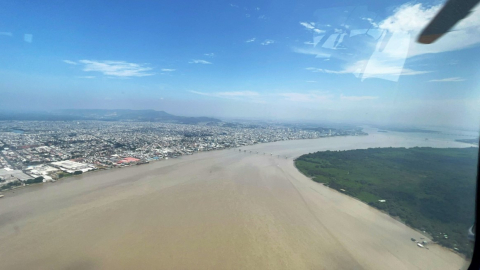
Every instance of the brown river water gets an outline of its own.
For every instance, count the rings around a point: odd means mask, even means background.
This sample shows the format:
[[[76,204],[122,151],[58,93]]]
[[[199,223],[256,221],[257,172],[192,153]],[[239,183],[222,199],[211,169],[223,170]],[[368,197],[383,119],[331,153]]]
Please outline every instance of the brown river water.
[[[444,147],[469,147],[470,145],[437,138],[427,140],[423,137],[394,133],[374,133],[368,136],[356,137],[339,137],[270,143],[244,147],[247,153],[232,149],[208,152],[131,167],[90,173],[49,184],[42,184],[7,192],[0,202],[0,269],[326,269],[459,269],[465,267],[466,262],[461,256],[434,244],[429,250],[418,248],[410,239],[423,237],[420,233],[359,201],[314,182],[297,171],[293,164],[293,157],[310,152],[325,150],[342,150],[375,147],[406,147],[421,146]]]

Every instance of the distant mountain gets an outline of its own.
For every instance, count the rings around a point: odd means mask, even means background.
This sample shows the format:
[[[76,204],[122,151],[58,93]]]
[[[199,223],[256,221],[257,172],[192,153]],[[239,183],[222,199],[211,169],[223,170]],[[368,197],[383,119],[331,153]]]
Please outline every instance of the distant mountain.
[[[188,117],[172,115],[163,111],[147,110],[126,110],[122,109],[118,110],[88,109],[68,109],[66,110],[58,110],[50,112],[30,112],[26,113],[12,112],[0,112],[0,120],[27,120],[50,121],[63,121],[86,120],[113,121],[129,121],[162,122],[187,124],[210,123],[217,123],[222,121],[214,118],[204,117]]]

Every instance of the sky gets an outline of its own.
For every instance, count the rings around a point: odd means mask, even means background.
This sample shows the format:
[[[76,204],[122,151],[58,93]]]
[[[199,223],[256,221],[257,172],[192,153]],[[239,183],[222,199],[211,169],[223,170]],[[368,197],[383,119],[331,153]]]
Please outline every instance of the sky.
[[[442,6],[440,1],[311,1],[64,1],[7,1],[0,2],[0,109],[21,111],[67,109],[156,109],[179,115],[287,121],[324,121],[348,123],[436,125],[478,129],[480,121],[479,61],[480,17],[477,11],[461,22],[452,31],[434,44],[426,45],[415,43],[418,34]]]

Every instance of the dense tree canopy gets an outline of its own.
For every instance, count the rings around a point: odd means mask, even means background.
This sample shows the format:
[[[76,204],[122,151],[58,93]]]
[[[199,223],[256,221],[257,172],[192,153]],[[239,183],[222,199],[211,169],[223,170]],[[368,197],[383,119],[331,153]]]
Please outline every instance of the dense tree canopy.
[[[474,223],[476,177],[478,148],[472,147],[459,149],[419,148],[380,148],[344,151],[331,151],[311,153],[300,157],[295,161],[297,168],[315,181],[321,183],[355,197],[404,221],[407,225],[425,232],[432,236],[435,241],[444,246],[454,248],[470,257],[473,248],[467,239],[467,230]]]

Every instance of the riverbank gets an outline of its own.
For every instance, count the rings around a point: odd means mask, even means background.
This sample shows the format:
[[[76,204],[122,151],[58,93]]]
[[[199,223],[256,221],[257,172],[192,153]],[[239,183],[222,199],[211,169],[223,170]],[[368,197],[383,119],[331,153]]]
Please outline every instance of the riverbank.
[[[163,161],[174,158],[174,159],[182,157],[182,155],[179,156],[167,157],[166,158],[145,160],[128,164],[124,164],[116,165],[116,167],[97,167],[96,169],[83,172],[79,171],[81,174],[97,172],[103,170],[120,169],[128,167],[149,164],[150,162],[154,162]],[[24,188],[32,184],[27,184],[20,182],[15,182],[18,184],[10,188],[2,189],[1,188],[0,193],[8,193],[8,191],[14,190],[20,188]],[[48,176],[53,177],[53,181],[42,182],[44,184],[51,182],[55,182],[63,179],[63,180],[67,177],[71,177],[77,175],[77,174],[63,172],[68,175],[64,177],[58,177],[58,175],[50,175]],[[238,149],[242,147],[235,147],[233,148],[226,148],[195,152],[186,155],[186,156],[205,152]],[[349,135],[337,135],[333,137],[344,137]],[[321,139],[326,137],[320,137],[314,139]],[[310,138],[305,140],[311,140]],[[363,135],[357,135],[360,136],[365,136]]]
[[[313,181],[324,184],[329,187],[345,194],[359,199],[365,203],[382,211],[416,229],[428,234],[433,241],[451,249],[471,257],[473,249],[472,243],[465,237],[467,229],[474,223],[476,174],[478,150],[477,146],[467,148],[382,148],[336,152],[318,152],[301,156],[295,162],[295,166],[304,174],[311,177]],[[432,242],[423,240],[418,242],[426,247]]]

